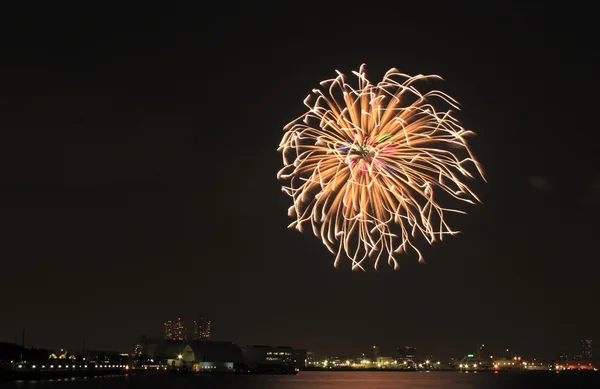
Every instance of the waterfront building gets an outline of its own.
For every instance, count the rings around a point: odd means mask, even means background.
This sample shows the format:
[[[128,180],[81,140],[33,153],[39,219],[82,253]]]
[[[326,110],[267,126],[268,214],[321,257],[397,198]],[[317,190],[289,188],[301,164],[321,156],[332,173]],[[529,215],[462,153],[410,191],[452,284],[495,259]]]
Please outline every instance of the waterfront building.
[[[225,341],[191,340],[182,341],[176,340],[152,339],[145,338],[144,347],[147,359],[168,364],[169,368],[193,371],[238,371],[242,372],[263,371],[279,372],[283,369],[292,370],[303,367],[306,359],[306,350],[292,348],[285,346],[273,346],[257,345],[241,346],[235,343]]]
[[[171,342],[167,341],[165,345],[164,352],[168,366],[173,369],[179,369],[188,371],[225,372],[234,372],[245,362],[243,353],[238,345],[232,342],[196,341],[190,341],[183,345],[179,342]]]

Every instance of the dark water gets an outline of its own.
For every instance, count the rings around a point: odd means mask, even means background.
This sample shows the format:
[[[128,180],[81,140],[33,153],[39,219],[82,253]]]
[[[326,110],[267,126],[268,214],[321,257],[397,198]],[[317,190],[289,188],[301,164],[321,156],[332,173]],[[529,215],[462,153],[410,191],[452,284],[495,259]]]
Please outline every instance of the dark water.
[[[600,388],[600,373],[563,373],[549,372],[495,373],[420,372],[302,372],[296,376],[274,375],[236,375],[214,376],[206,375],[184,376],[161,374],[141,376],[124,376],[70,379],[57,381],[7,382],[0,382],[1,389],[33,389],[44,388],[67,389],[129,389],[133,388],[166,389],[185,389],[189,388],[206,389],[357,389],[419,389],[434,388],[457,389],[554,389],[558,388],[575,389]]]

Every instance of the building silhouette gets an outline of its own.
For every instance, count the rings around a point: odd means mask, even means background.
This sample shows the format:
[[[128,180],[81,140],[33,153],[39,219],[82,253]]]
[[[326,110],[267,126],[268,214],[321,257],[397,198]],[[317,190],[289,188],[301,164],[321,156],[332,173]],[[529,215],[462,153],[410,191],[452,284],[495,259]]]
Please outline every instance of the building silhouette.
[[[592,360],[592,340],[581,340],[581,351],[582,359],[587,360]]]
[[[304,368],[307,358],[307,351],[286,346],[262,345],[241,345],[233,342],[223,341],[189,340],[185,342],[143,337],[139,342],[144,346],[146,358],[165,362],[170,369],[181,369],[181,371],[210,372],[244,372],[291,373],[298,372],[294,369]]]
[[[175,320],[166,320],[164,323],[164,340],[187,340],[187,331],[183,321],[179,317]]]
[[[166,320],[164,323],[164,339],[167,340],[172,340],[174,336],[173,327],[173,320]]]
[[[198,319],[193,321],[193,329],[192,340],[211,340],[211,321],[207,319],[202,315],[199,315]]]
[[[416,358],[417,352],[416,348],[412,346],[405,346],[397,349],[400,361],[405,362],[414,362]]]

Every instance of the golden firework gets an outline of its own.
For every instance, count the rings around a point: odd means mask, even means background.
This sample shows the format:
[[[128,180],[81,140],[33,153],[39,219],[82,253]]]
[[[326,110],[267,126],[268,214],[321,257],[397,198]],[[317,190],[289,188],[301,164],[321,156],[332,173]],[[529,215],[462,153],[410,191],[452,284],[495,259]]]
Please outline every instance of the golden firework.
[[[422,94],[414,85],[418,81],[441,78],[434,75],[409,76],[394,69],[389,70],[376,86],[366,78],[365,64],[353,73],[358,79],[358,86],[355,90],[340,71],[336,78],[321,82],[321,89],[314,89],[304,102],[309,111],[283,128],[285,132],[278,150],[282,153],[284,166],[277,176],[287,184],[281,189],[294,200],[288,215],[294,219],[290,226],[302,231],[305,224],[310,224],[314,233],[335,256],[335,267],[344,256],[351,260],[353,269],[364,269],[363,262],[368,258],[374,258],[375,269],[383,256],[396,270],[399,266],[394,254],[415,250],[421,263],[424,259],[413,241],[421,235],[431,244],[445,235],[459,233],[451,229],[444,218],[446,212],[465,213],[458,209],[444,207],[437,202],[448,195],[463,202],[474,203],[479,200],[466,183],[476,177],[467,168],[473,168],[483,178],[482,168],[472,155],[464,138],[473,132],[465,130],[451,114],[452,109],[458,109],[458,103],[445,93],[434,89]],[[433,103],[449,107],[439,111]]]

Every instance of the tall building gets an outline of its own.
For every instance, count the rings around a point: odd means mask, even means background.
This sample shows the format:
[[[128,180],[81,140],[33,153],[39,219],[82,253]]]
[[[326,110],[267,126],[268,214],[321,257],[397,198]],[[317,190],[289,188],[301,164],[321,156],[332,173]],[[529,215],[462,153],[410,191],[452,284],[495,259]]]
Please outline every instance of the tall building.
[[[197,320],[194,320],[193,333],[192,339],[196,340],[210,340],[211,336],[211,321],[207,319],[200,315]]]
[[[166,320],[164,323],[164,339],[167,340],[172,340],[174,336],[173,329],[173,321],[171,320]]]
[[[592,340],[581,340],[581,351],[582,359],[589,360],[593,359],[592,358]]]
[[[164,340],[187,340],[187,332],[184,323],[180,317],[175,320],[168,320],[164,322]]]
[[[179,318],[178,318],[174,326],[174,340],[186,340],[187,338],[187,330],[185,326],[183,321]]]

